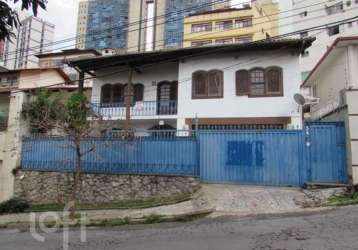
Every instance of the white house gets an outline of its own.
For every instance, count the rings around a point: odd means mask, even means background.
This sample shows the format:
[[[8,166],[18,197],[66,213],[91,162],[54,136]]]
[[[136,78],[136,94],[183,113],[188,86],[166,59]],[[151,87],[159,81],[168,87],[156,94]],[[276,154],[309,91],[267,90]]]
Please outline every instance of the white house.
[[[320,60],[302,86],[307,92],[307,88],[311,93],[311,95],[319,98],[319,103],[311,106],[309,114],[310,119],[314,121],[341,121],[345,122],[346,130],[348,161],[350,172],[354,183],[358,185],[358,70],[358,36],[354,37],[342,37],[338,38]]]
[[[302,123],[301,114],[293,98],[294,94],[299,92],[301,79],[299,61],[299,55],[312,45],[313,38],[301,39],[271,40],[242,44],[236,44],[139,53],[134,53],[73,60],[69,64],[85,72],[93,72],[96,76],[92,92],[92,101],[95,110],[107,119],[116,121],[113,129],[123,129],[123,121],[126,117],[126,111],[124,103],[128,83],[130,78],[133,86],[133,98],[130,115],[131,124],[133,128],[151,129],[168,128],[181,130],[191,128],[197,123],[201,129],[219,128],[286,128],[290,126],[300,127]],[[132,70],[133,74],[128,73]]]
[[[293,31],[302,30],[301,37],[317,37],[315,44],[308,49],[306,51],[302,56],[301,61],[301,70],[303,78],[306,78],[307,76],[317,63],[322,56],[337,38],[343,36],[352,36],[357,34],[358,22],[356,18],[358,14],[358,0],[331,0],[327,1],[309,0],[301,1],[303,0],[293,0]],[[325,25],[327,28],[317,30],[303,31],[307,29],[321,25]],[[346,20],[351,18],[355,18],[340,24],[338,22]]]

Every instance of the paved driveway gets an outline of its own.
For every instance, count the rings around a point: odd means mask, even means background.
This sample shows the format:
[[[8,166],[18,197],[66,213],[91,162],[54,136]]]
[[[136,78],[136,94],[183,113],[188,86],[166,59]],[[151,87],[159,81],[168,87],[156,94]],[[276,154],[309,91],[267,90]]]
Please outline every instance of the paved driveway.
[[[230,213],[238,215],[255,214],[259,214],[266,213],[271,214],[275,213],[298,212],[303,211],[302,205],[302,201],[311,199],[300,189],[296,188],[274,187],[252,186],[230,185],[215,185],[211,184],[209,185],[204,185],[199,195],[203,199],[212,206],[216,208],[217,213]]]

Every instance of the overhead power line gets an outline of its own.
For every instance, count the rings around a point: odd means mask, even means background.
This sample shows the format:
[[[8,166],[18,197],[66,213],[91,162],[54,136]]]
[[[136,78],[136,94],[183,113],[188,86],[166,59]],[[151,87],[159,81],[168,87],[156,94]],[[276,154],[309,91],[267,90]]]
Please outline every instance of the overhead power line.
[[[52,87],[62,85],[79,82],[80,81],[88,80],[115,75],[122,73],[130,72],[127,68],[126,70],[122,70],[116,71],[109,73],[103,74],[99,76],[87,77],[76,80],[65,82],[61,82],[49,85],[42,87]],[[273,40],[287,37],[299,34],[302,32],[307,31],[317,31],[321,29],[325,29],[327,25],[319,25],[321,26],[316,26],[301,30],[284,34],[274,37],[270,38]],[[219,52],[224,49],[226,48],[224,47],[213,50],[213,51],[200,53],[195,55],[179,57],[178,60],[181,60],[189,58],[207,55]],[[163,61],[159,63],[155,63],[146,65],[141,68],[143,69],[148,68],[159,65],[168,63],[169,61],[168,59],[167,61]],[[338,23],[342,24],[348,23],[354,20],[351,18],[349,19],[343,20]],[[267,39],[264,39],[257,41],[251,43],[261,43],[259,42],[267,41]],[[24,90],[16,90],[18,91],[13,91],[12,93],[22,92]],[[233,65],[229,65],[228,67],[232,67],[236,65],[234,63]],[[333,22],[335,23],[329,23],[331,24],[335,24],[338,22]],[[358,19],[358,16],[356,16],[355,19]],[[111,66],[107,66],[105,67],[109,67]],[[130,61],[127,62],[130,63]]]
[[[283,11],[259,17],[253,18],[253,20],[258,19],[260,19],[268,17],[275,16],[293,11],[307,8],[315,6],[324,4],[330,1],[330,0],[326,1],[309,5],[294,9],[290,10]],[[184,19],[184,17],[180,17],[175,19],[174,19],[160,23],[154,24],[154,25],[128,31],[123,31],[119,34],[124,34],[132,32],[140,31],[140,30],[153,27],[157,27],[157,26]],[[68,42],[72,40],[64,39],[66,40],[62,40],[50,43],[44,45],[43,48],[46,47]],[[158,19],[177,13],[175,14],[185,11],[191,10],[193,8],[187,8],[189,9],[182,10],[178,12],[170,12],[164,15],[159,16],[155,17],[155,19],[159,18]],[[108,35],[101,35],[100,34],[92,36],[95,37],[94,41],[101,40],[99,39],[104,38]],[[56,48],[56,50],[67,48],[80,44],[82,43],[76,43],[73,45],[67,45],[63,47]],[[202,8],[202,6],[206,6],[213,5],[219,2],[221,2],[221,0],[217,0],[213,2],[213,3],[200,6],[196,8]],[[20,51],[18,50],[14,50],[16,51],[12,51],[5,54],[6,56],[8,55],[15,54]],[[30,47],[29,50],[32,50],[40,48],[40,46],[33,46],[35,47]],[[251,1],[248,1],[243,3],[234,5],[235,6],[243,4],[251,3]],[[129,23],[130,26],[138,24],[138,21],[130,24]],[[106,29],[108,30],[120,28],[124,28],[122,27],[117,27]],[[39,53],[37,52],[27,56],[36,55]],[[14,58],[8,59],[6,60],[12,60],[16,58],[15,56]],[[101,30],[101,32],[106,32],[106,30]],[[77,38],[75,37],[73,38],[69,38],[73,40]],[[137,46],[133,46],[132,48],[137,48]],[[295,16],[296,15],[292,15],[291,17]],[[285,17],[285,18],[289,18],[290,17]],[[141,44],[142,48],[143,44]],[[163,41],[165,40],[164,38]],[[128,47],[127,50],[129,49]]]
[[[298,15],[299,14],[295,14],[293,15],[287,16],[285,17],[259,23],[253,24],[253,26],[257,26],[262,24],[269,23],[272,21],[279,21],[283,19],[287,19]],[[288,26],[293,24],[311,20],[313,19],[307,19],[307,20],[296,22],[291,23],[279,26],[274,27],[274,28],[278,28]],[[228,30],[222,30],[215,32],[211,32],[211,35],[217,33],[225,32]],[[316,10],[309,11],[309,13],[312,13],[323,10],[322,9],[323,8],[318,9],[314,9]],[[166,39],[162,39],[158,40],[152,42],[154,43],[164,42],[165,40]],[[62,49],[72,47],[72,45],[67,45],[65,46],[57,49]],[[133,49],[138,47],[138,45],[130,47],[128,47],[127,50]],[[146,45],[148,43],[143,43],[139,45],[141,46],[141,47]],[[30,56],[36,55],[39,53],[35,53],[27,55]],[[258,19],[264,18],[267,16],[264,16],[262,17],[255,18]],[[277,14],[272,14],[273,17],[273,15],[275,16],[279,15],[279,13],[275,13]],[[358,7],[348,10],[351,11],[357,8]],[[14,58],[9,59],[7,60],[12,60],[16,58],[15,56]],[[197,38],[202,36],[200,35],[199,35],[195,37]],[[239,29],[237,28],[233,28],[232,30]],[[282,11],[284,12],[280,12],[280,13],[284,13],[287,11]],[[257,32],[253,32],[256,33],[261,32],[259,31]],[[191,34],[192,33],[187,33],[187,34]],[[186,34],[183,34],[183,36],[186,35]],[[305,6],[305,8],[307,7],[309,6]],[[159,25],[163,24],[161,23],[162,24],[157,24]],[[316,5],[318,4],[313,4]],[[272,27],[271,30],[273,29]]]

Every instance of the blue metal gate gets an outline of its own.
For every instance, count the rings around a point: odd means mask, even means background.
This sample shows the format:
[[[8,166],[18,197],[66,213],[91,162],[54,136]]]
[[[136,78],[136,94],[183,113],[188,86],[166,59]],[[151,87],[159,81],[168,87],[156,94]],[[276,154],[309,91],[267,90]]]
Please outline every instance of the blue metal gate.
[[[314,123],[307,124],[304,130],[278,130],[246,131],[242,130],[228,131],[201,131],[198,136],[200,147],[200,174],[203,181],[209,183],[231,183],[265,185],[298,186],[308,181],[342,183],[347,182],[345,138],[344,123]]]

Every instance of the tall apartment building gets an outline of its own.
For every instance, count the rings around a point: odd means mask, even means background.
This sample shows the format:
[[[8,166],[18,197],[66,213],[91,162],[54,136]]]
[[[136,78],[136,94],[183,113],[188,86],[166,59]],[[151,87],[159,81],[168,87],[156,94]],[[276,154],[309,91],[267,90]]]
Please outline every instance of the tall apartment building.
[[[88,8],[89,2],[84,0],[81,0],[79,3],[78,13],[77,22],[77,27],[76,44],[76,48],[81,49],[85,49],[86,38],[87,24],[88,12]]]
[[[76,48],[82,49],[89,48],[103,49],[104,48],[125,48],[127,43],[127,31],[128,25],[129,3],[131,1],[125,0],[89,0],[87,1],[81,1],[79,5],[77,25],[77,29]]]
[[[141,51],[156,50],[166,48],[181,47],[183,40],[183,21],[185,16],[192,13],[211,10],[217,8],[229,7],[230,0],[138,0],[88,0],[86,1],[81,1],[79,6],[77,30],[77,48],[84,49],[94,48],[98,49],[107,48],[120,48],[129,51]]]
[[[54,33],[55,27],[54,25],[43,20],[33,16],[30,16],[20,21],[21,25],[19,27],[15,32],[16,38],[9,39],[5,40],[3,56],[3,64],[6,68],[11,69],[33,68],[38,67],[38,59],[35,55],[39,54],[51,52],[52,48],[52,44],[54,37]]]
[[[345,36],[354,36],[358,35],[357,31],[358,29],[358,21],[354,21],[341,24],[328,25],[327,24],[355,17],[358,15],[358,0],[349,1],[351,0],[337,0],[325,1],[321,4],[317,3],[317,0],[311,0],[301,1],[295,0],[293,3],[293,8],[295,17],[294,24],[294,30],[298,31],[321,25],[327,25],[325,29],[303,32],[299,35],[302,37],[312,36],[317,38],[314,44],[306,52],[301,58],[300,62],[301,66],[302,78],[305,79],[327,50],[338,37]]]
[[[270,1],[258,2],[260,1],[253,1],[251,5],[247,5],[241,8],[231,8],[214,10],[206,12],[192,14],[184,18],[184,47],[199,46],[215,44],[224,44],[250,42],[276,36],[279,34],[279,19],[278,15],[279,11],[279,5]]]

